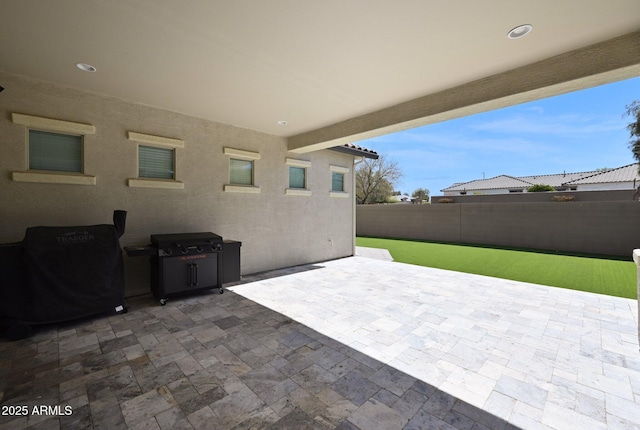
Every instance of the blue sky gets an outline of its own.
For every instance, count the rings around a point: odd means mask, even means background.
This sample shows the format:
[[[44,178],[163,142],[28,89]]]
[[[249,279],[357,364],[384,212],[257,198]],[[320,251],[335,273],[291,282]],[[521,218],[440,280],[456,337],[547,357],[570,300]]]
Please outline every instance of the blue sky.
[[[628,147],[629,135],[626,126],[632,119],[624,116],[625,106],[640,98],[640,77],[484,113],[356,142],[357,144],[376,151],[384,157],[396,161],[405,175],[394,188],[410,195],[417,188],[428,188],[432,195],[442,195],[441,190],[455,183],[497,176],[502,174],[516,176],[588,171],[606,167],[619,167],[635,162]]]

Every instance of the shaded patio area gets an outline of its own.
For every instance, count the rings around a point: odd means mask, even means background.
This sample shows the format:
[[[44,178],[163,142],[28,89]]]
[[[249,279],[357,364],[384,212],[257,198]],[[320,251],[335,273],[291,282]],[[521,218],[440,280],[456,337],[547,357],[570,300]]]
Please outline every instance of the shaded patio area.
[[[640,428],[640,354],[638,350],[636,301],[358,257],[286,269],[248,277],[222,295],[206,294],[171,301],[163,308],[147,297],[129,301],[130,313],[39,329],[32,338],[17,342],[0,341],[0,389],[3,411],[9,412],[9,406],[27,406],[28,416],[1,414],[0,427],[22,429],[94,428],[163,429],[335,428],[344,429],[463,429],[552,428],[627,429]],[[31,413],[42,406],[62,407],[41,415]],[[66,415],[64,406],[70,406],[73,413]]]

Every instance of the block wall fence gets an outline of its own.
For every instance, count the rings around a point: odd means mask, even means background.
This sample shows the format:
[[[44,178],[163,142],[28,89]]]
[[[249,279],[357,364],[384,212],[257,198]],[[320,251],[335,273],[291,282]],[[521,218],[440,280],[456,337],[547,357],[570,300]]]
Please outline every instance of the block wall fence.
[[[367,236],[438,241],[525,248],[578,253],[600,254],[632,258],[633,249],[640,248],[640,202],[629,199],[624,201],[521,202],[501,203],[458,203],[417,205],[405,204],[381,205],[358,205],[356,209],[356,235]]]

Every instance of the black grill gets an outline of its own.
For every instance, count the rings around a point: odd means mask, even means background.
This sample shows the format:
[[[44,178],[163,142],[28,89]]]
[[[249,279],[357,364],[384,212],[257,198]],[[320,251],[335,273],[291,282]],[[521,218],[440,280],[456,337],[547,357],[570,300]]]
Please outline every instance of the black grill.
[[[151,257],[151,289],[156,299],[163,305],[169,297],[200,291],[218,288],[221,295],[223,293],[222,284],[222,258],[223,242],[222,237],[210,232],[190,233],[151,235],[151,243],[156,252]]]
[[[221,236],[210,232],[203,232],[201,233],[192,233],[170,234],[151,235],[151,243],[158,251],[158,256],[163,257],[208,253],[222,251],[223,240]]]
[[[209,232],[200,232],[196,233],[158,234],[150,236],[151,244],[143,247],[124,247],[129,257],[149,256],[151,265],[150,276],[150,285],[153,295],[163,306],[168,298],[193,292],[214,289],[219,289],[219,294],[223,293],[223,283],[236,281],[240,280],[240,252],[241,242],[225,240],[219,235]]]

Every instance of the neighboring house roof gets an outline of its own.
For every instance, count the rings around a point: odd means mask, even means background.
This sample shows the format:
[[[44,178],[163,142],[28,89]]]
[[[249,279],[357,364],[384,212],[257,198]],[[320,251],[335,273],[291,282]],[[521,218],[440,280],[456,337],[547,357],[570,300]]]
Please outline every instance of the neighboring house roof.
[[[568,185],[587,184],[614,183],[621,182],[636,182],[640,183],[640,175],[638,171],[639,166],[638,163],[634,163],[628,165],[602,172],[599,172],[593,175],[567,182]]]
[[[351,154],[351,155],[362,156],[366,158],[377,159],[379,158],[378,154],[374,151],[351,143],[346,144],[330,148],[335,151]]]
[[[628,165],[618,168],[605,171],[592,171],[568,173],[514,177],[506,175],[502,175],[487,179],[475,180],[463,183],[456,183],[440,191],[467,191],[476,190],[507,189],[529,187],[536,184],[552,186],[556,188],[563,186],[569,186],[581,184],[606,183],[609,182],[631,182],[635,180],[640,183],[640,174],[638,174],[638,163]]]
[[[519,188],[528,187],[534,184],[522,180],[518,178],[506,175],[502,175],[491,178],[479,180],[475,180],[463,183],[456,184],[442,190],[440,191],[454,191],[477,190],[499,189],[508,188]]]
[[[525,181],[529,182],[533,185],[539,184],[540,185],[549,185],[554,187],[558,187],[562,186],[567,183],[573,181],[578,180],[585,177],[591,176],[598,173],[598,171],[585,171],[587,172],[582,172],[553,174],[545,175],[530,176],[518,177]]]

